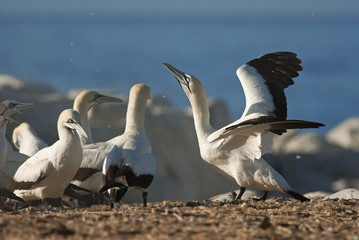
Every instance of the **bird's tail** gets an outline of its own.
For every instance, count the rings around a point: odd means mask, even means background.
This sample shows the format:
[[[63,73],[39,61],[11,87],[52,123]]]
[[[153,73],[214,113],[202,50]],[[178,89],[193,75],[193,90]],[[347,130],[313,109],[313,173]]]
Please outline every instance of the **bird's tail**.
[[[287,191],[284,191],[288,194],[294,198],[302,202],[310,201],[311,200],[302,195],[294,191],[290,190]]]

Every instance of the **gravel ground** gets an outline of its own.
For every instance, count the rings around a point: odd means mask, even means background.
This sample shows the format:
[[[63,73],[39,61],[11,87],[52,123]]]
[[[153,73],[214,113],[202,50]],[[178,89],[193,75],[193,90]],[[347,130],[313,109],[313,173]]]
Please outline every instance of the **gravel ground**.
[[[172,202],[166,201],[150,204],[145,208],[138,204],[125,204],[116,209],[111,209],[106,205],[99,205],[86,208],[75,208],[55,209],[51,211],[45,211],[32,207],[12,212],[0,212],[0,219],[1,239],[38,239],[42,238],[51,239],[120,239],[354,239],[359,239],[359,200],[331,200],[315,199],[310,202],[302,203],[293,199],[277,199],[271,198],[265,201],[244,200],[237,203],[219,203],[206,201],[202,202]]]

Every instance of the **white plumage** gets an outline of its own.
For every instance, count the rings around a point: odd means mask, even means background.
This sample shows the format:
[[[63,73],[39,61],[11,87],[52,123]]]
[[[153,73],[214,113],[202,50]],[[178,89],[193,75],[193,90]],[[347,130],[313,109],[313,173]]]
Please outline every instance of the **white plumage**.
[[[9,150],[9,144],[5,136],[6,132],[7,123],[10,121],[17,122],[11,118],[15,114],[20,112],[23,110],[33,107],[34,105],[30,103],[20,103],[16,101],[12,100],[7,100],[0,103],[0,169],[6,173],[9,171],[4,167],[7,167],[6,162],[7,157]],[[0,171],[0,196],[13,199],[19,201],[23,201],[22,199],[16,196],[11,192],[6,189],[8,185],[6,183],[7,179],[3,177]],[[0,209],[7,210],[12,210],[3,203],[0,198]]]
[[[48,146],[48,144],[44,142],[41,138],[38,137],[35,131],[30,125],[29,123],[25,122],[24,122],[14,129],[12,137],[14,146],[19,149],[19,152],[28,156],[32,156],[40,150]]]
[[[302,201],[309,200],[292,189],[282,176],[265,161],[265,155],[270,153],[274,134],[283,134],[287,129],[306,128],[316,128],[324,125],[320,123],[298,120],[286,120],[287,114],[286,98],[283,90],[294,83],[292,78],[296,77],[301,70],[300,61],[293,52],[278,52],[265,55],[249,62],[238,68],[237,73],[245,93],[246,107],[241,118],[233,123],[218,130],[213,129],[209,122],[209,113],[205,91],[200,81],[192,75],[186,74],[166,63],[163,64],[176,78],[181,85],[190,102],[193,112],[194,121],[200,149],[201,157],[218,171],[237,182],[242,189],[235,200],[239,200],[247,187],[265,191],[264,200],[267,196],[267,192],[272,190],[284,192]]]
[[[27,160],[20,166],[15,174],[13,181],[9,187],[16,195],[26,200],[54,198],[62,197],[65,189],[75,175],[80,166],[82,159],[82,149],[80,139],[77,134],[87,136],[80,124],[80,116],[75,110],[67,109],[60,114],[57,125],[59,137],[59,140],[52,145],[41,150]]]
[[[122,99],[114,97],[106,96],[94,91],[88,90],[84,90],[78,94],[74,101],[73,109],[79,113],[81,117],[81,123],[82,127],[85,131],[88,137],[80,136],[82,144],[89,144],[93,142],[90,126],[88,118],[88,111],[94,106],[101,103],[122,102]],[[30,125],[29,123],[22,123],[16,128],[14,130],[12,138],[14,143],[15,147],[19,149],[19,152],[29,156],[33,155],[41,149],[48,146],[42,139],[38,137],[34,129]]]
[[[129,101],[126,118],[126,127],[123,134],[107,141],[84,145],[83,147],[84,155],[82,164],[77,174],[71,183],[75,185],[89,190],[94,193],[98,193],[104,185],[103,178],[103,174],[107,176],[108,169],[104,168],[104,172],[102,172],[105,160],[108,155],[107,163],[116,165],[120,167],[124,164],[129,163],[135,176],[148,179],[141,175],[149,175],[148,180],[141,180],[149,183],[142,186],[143,195],[147,194],[146,190],[152,181],[155,169],[155,160],[151,153],[151,146],[147,139],[144,127],[144,118],[147,99],[149,98],[150,88],[143,84],[135,84],[130,91]],[[147,159],[146,154],[152,155],[152,159]],[[136,155],[136,159],[131,157]],[[115,181],[112,179],[109,181]]]
[[[103,172],[105,182],[105,186],[101,189],[104,191],[115,186],[120,186],[120,189],[110,190],[114,193],[110,195],[112,202],[119,202],[126,192],[128,188],[135,188],[142,191],[143,201],[145,207],[147,203],[147,189],[152,182],[155,174],[156,164],[155,158],[152,154],[152,148],[147,138],[144,125],[146,103],[150,96],[150,88],[143,84],[136,84],[131,88],[130,93],[126,117],[126,126],[123,134],[107,142],[113,146],[104,163]]]
[[[1,103],[0,108],[0,145],[0,168],[1,170],[3,166],[6,161],[7,154],[9,146],[8,142],[5,137],[7,125],[8,121],[14,122],[18,122],[17,121],[11,118],[13,116],[18,113],[19,113],[23,110],[34,107],[34,104],[30,103],[21,103],[14,100],[6,100]]]

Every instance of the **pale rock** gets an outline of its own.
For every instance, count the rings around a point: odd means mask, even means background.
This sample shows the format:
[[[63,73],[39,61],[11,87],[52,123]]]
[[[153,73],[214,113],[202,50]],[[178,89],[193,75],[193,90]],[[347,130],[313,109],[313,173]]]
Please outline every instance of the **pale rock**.
[[[295,130],[291,130],[281,136],[275,136],[273,143],[273,153],[280,154],[293,154],[297,153],[302,154],[318,154],[331,155],[336,154],[343,150],[335,145],[329,143],[321,136],[313,132],[299,133]]]
[[[12,76],[8,75],[0,75],[0,89],[7,87],[19,90],[20,89],[22,89],[25,85],[26,84],[22,81]]]
[[[311,192],[304,194],[304,196],[310,199],[320,198],[324,198],[329,196],[332,193],[321,191],[314,191],[316,192]]]
[[[359,189],[353,188],[348,188],[350,189],[345,189],[335,193],[329,196],[328,195],[328,199],[348,199],[346,200],[355,199],[359,199]]]
[[[346,149],[354,151],[359,152],[359,117],[353,117],[344,121],[327,133],[326,137],[327,141],[331,143],[342,147]]]
[[[233,192],[237,195],[238,193],[239,195],[240,189],[221,194],[211,197],[209,200],[217,202],[229,201],[229,202],[234,200],[233,196],[234,196]],[[246,200],[251,199],[254,197],[262,197],[262,196],[264,192],[262,191],[256,191],[248,189],[247,189],[243,195],[242,194],[241,200]]]

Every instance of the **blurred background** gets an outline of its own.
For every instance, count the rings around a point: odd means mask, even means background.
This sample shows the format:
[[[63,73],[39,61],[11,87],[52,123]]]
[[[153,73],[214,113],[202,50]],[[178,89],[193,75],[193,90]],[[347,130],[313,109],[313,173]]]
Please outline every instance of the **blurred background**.
[[[286,90],[288,106],[288,118],[324,122],[328,127],[301,132],[291,132],[275,139],[273,149],[274,157],[268,160],[296,190],[302,193],[317,191],[333,192],[352,187],[359,188],[359,118],[353,118],[341,125],[337,125],[351,117],[358,116],[359,64],[359,2],[355,0],[342,1],[326,0],[302,0],[298,1],[276,0],[268,1],[208,0],[204,1],[194,0],[171,1],[165,0],[137,1],[111,0],[64,0],[60,1],[38,0],[0,0],[0,99],[12,99],[34,102],[39,106],[16,117],[20,122],[26,121],[32,124],[41,138],[50,144],[57,140],[56,124],[58,115],[63,109],[72,107],[74,97],[82,88],[122,96],[125,104],[103,104],[90,110],[90,120],[94,141],[104,141],[123,133],[129,89],[136,83],[145,83],[151,87],[153,99],[148,105],[146,116],[146,131],[157,160],[156,176],[149,192],[149,201],[207,199],[215,195],[238,189],[238,185],[209,168],[201,159],[188,102],[177,82],[161,63],[167,62],[185,72],[192,74],[202,81],[210,101],[211,121],[218,128],[240,117],[245,107],[243,91],[235,73],[239,66],[261,55],[276,51],[292,51],[297,53],[304,69],[295,80],[295,84]],[[127,194],[124,201],[141,201],[140,193]],[[15,124],[9,124],[6,136],[10,139]]]
[[[340,1],[328,0],[313,1],[309,0],[293,1],[280,0],[268,1],[249,0],[243,1],[232,0],[216,1],[185,0],[181,1],[151,0],[123,1],[113,0],[99,1],[95,0],[59,1],[35,0],[2,0],[0,4],[0,74],[8,74],[22,79],[46,83],[65,96],[72,89],[105,89],[126,95],[133,84],[141,82],[150,85],[153,95],[168,99],[178,108],[188,107],[187,100],[173,77],[163,66],[161,62],[167,62],[185,72],[191,73],[202,81],[209,97],[222,99],[229,106],[233,120],[240,117],[245,105],[243,91],[235,73],[236,69],[247,61],[266,53],[277,51],[292,51],[297,53],[302,62],[304,69],[295,81],[295,85],[287,89],[288,109],[288,117],[292,119],[303,119],[323,122],[328,126],[318,131],[324,133],[343,120],[358,113],[357,109],[359,80],[358,56],[359,48],[359,2],[355,0]]]

